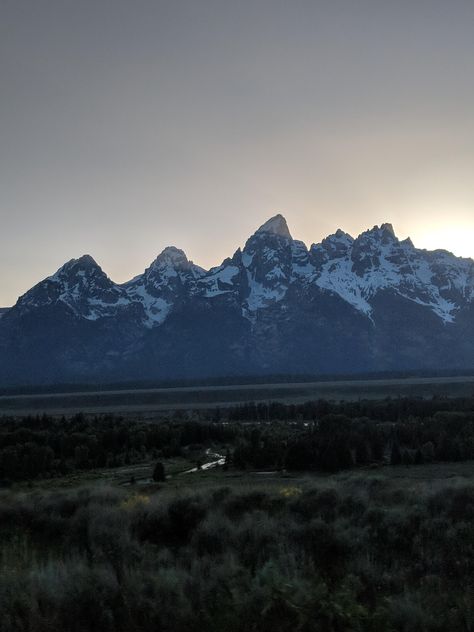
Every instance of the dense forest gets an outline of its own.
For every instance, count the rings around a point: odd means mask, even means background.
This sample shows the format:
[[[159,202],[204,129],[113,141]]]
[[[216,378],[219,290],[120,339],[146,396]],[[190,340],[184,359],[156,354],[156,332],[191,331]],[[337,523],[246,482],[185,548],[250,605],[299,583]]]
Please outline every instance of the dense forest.
[[[235,430],[221,423],[181,422],[167,422],[152,424],[127,421],[114,415],[99,417],[78,414],[69,419],[48,416],[0,419],[0,478],[5,486],[12,481],[30,480],[36,478],[62,476],[78,470],[89,470],[99,468],[113,468],[156,459],[163,459],[184,454],[190,450],[214,443],[231,444],[235,437]]]
[[[62,476],[74,471],[113,467],[195,454],[210,446],[217,446],[228,454],[228,464],[238,469],[254,469],[332,472],[348,468],[388,463],[393,465],[466,460],[474,459],[474,398],[464,399],[402,399],[335,403],[324,401],[309,402],[299,405],[288,405],[277,403],[240,405],[229,409],[175,413],[170,418],[151,423],[135,422],[115,416],[96,417],[79,414],[67,419],[46,416],[18,418],[0,417],[0,479],[5,487],[11,482]]]
[[[474,625],[474,485],[470,482],[457,481],[404,483],[399,479],[382,478],[371,474],[352,473],[318,479],[274,479],[272,486],[246,482],[234,487],[210,485],[192,490],[171,490],[169,485],[136,494],[100,486],[67,492],[16,494],[6,490],[0,496],[0,629],[4,632],[195,632],[447,632],[470,632]]]

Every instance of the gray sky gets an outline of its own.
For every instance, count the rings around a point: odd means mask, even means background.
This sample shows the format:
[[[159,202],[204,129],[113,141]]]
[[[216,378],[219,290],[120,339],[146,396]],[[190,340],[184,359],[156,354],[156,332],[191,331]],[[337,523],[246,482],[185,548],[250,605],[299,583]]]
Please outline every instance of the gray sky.
[[[13,304],[18,296],[69,259],[90,252],[114,281],[125,281],[140,272],[169,244],[183,248],[193,261],[208,268],[234,252],[260,224],[278,211],[285,215],[293,236],[311,244],[340,227],[355,235],[377,223],[392,222],[399,237],[411,236],[418,247],[445,247],[463,256],[474,256],[474,2],[470,0],[326,0],[0,0],[0,306]]]

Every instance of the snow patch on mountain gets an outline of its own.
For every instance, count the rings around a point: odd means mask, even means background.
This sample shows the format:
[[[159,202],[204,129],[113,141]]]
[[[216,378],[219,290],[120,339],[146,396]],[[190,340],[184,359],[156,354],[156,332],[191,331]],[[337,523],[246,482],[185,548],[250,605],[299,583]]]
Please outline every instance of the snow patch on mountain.
[[[473,260],[460,259],[443,251],[428,252],[416,249],[410,240],[398,241],[390,224],[384,224],[364,233],[354,240],[338,235],[312,247],[313,256],[320,264],[319,276],[314,280],[319,287],[333,292],[370,317],[372,312],[371,299],[380,291],[389,289],[406,298],[429,308],[446,323],[453,322],[462,300],[472,300],[474,287],[473,276]],[[333,243],[343,243],[343,249],[333,251]]]
[[[201,284],[205,297],[209,298],[228,293],[235,289],[234,280],[240,271],[238,266],[230,265],[223,264],[223,265],[210,271],[203,284]]]
[[[309,256],[309,252],[304,242],[297,240],[293,240],[291,247],[291,275],[289,281],[292,282],[311,279],[315,272],[314,266],[310,263]]]
[[[172,307],[172,303],[165,300],[159,296],[155,296],[149,293],[144,285],[136,284],[128,294],[128,300],[129,304],[138,301],[143,307],[145,318],[144,324],[150,328],[156,325],[162,324],[166,319]]]
[[[354,282],[354,275],[352,269],[352,261],[347,257],[336,261],[331,260],[324,264],[318,276],[315,280],[315,284],[322,289],[335,293],[358,310],[369,316],[372,310],[371,306],[367,299],[369,298],[368,285],[361,287],[358,283]]]
[[[269,287],[263,283],[256,280],[248,273],[248,280],[249,292],[248,297],[243,301],[242,314],[251,321],[254,321],[256,317],[256,313],[259,309],[263,309],[267,307],[271,304],[282,300],[286,294],[287,288],[281,285],[276,285]]]

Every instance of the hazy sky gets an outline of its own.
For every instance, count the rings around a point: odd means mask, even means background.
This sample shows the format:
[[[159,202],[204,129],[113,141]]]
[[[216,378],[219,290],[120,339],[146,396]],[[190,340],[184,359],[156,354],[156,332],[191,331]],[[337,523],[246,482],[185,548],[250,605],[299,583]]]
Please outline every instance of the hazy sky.
[[[278,211],[285,215],[293,236],[312,244],[340,227],[355,235],[377,223],[392,222],[399,237],[411,236],[418,247],[445,247],[461,255],[474,257],[474,1],[470,0],[167,0],[0,0],[0,306],[13,304],[18,296],[69,259],[90,252],[113,280],[124,281],[141,272],[167,244],[182,247],[193,261],[208,268],[234,252],[260,224]]]

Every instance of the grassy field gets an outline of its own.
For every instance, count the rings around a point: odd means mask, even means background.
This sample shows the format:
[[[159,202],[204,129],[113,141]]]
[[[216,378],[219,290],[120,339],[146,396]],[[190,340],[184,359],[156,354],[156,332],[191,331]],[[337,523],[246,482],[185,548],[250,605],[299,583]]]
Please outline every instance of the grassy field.
[[[243,471],[232,468],[226,469],[221,467],[189,473],[187,471],[195,466],[195,462],[181,456],[161,460],[165,468],[167,479],[166,483],[156,484],[150,481],[154,465],[153,461],[134,465],[100,469],[71,474],[60,478],[38,480],[33,482],[16,484],[13,489],[14,493],[23,493],[38,490],[72,489],[84,486],[111,486],[120,488],[130,494],[143,493],[154,493],[159,490],[170,492],[208,489],[224,485],[237,489],[242,488],[257,487],[261,489],[278,489],[287,485],[305,488],[314,484],[333,487],[348,481],[365,483],[372,481],[383,482],[402,489],[419,490],[435,489],[439,484],[468,482],[474,484],[474,461],[403,466],[391,466],[365,467],[332,474],[278,471]],[[130,484],[132,477],[135,482]]]
[[[118,390],[94,392],[56,393],[33,395],[14,395],[0,396],[0,415],[25,415],[45,412],[55,415],[67,415],[79,412],[98,414],[110,413],[139,415],[143,419],[152,418],[161,413],[176,410],[204,409],[229,406],[250,401],[260,402],[277,401],[291,404],[320,399],[339,401],[345,400],[374,399],[405,397],[466,397],[474,395],[474,376],[458,376],[454,377],[406,378],[375,380],[353,380],[301,383],[242,385]]]

